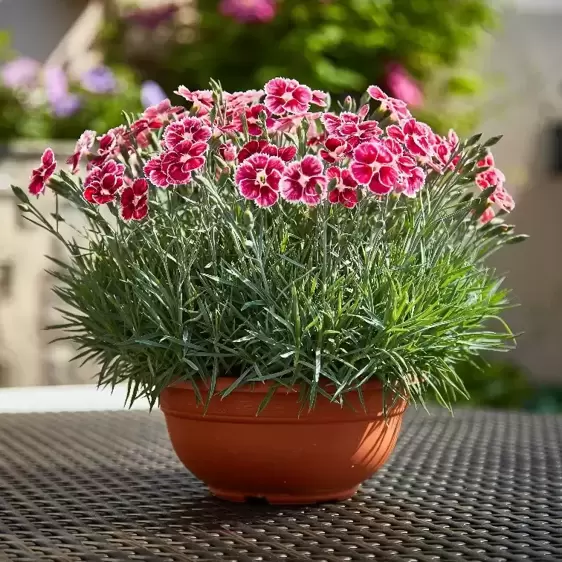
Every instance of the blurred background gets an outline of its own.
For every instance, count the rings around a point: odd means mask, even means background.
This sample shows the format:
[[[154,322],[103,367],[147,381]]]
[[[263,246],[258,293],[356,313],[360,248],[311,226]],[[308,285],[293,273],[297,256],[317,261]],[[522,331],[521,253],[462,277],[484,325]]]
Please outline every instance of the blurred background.
[[[51,293],[45,254],[60,256],[61,250],[41,231],[23,223],[12,200],[10,184],[25,185],[47,142],[61,156],[71,154],[75,140],[85,128],[101,133],[121,123],[121,110],[138,111],[172,95],[179,83],[191,89],[205,88],[211,76],[220,80],[227,91],[257,88],[274,76],[289,76],[338,98],[363,92],[368,85],[377,84],[412,105],[415,114],[443,134],[452,126],[462,135],[481,130],[486,136],[505,134],[495,153],[497,165],[505,172],[517,205],[512,217],[519,231],[532,235],[529,241],[501,254],[491,262],[503,274],[518,306],[505,315],[514,332],[522,332],[516,349],[498,357],[482,358],[488,364],[478,373],[471,364],[459,367],[476,405],[562,412],[562,264],[560,259],[562,174],[562,0],[182,0],[172,1],[77,0],[0,0],[0,386],[52,385],[91,382],[95,370],[70,361],[75,351],[67,343],[47,344],[56,335],[43,329],[57,320],[56,303]]]

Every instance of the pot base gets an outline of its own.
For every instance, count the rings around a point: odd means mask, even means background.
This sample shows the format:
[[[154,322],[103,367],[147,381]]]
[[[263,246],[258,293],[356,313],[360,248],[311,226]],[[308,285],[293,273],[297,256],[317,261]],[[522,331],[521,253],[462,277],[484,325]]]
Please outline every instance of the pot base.
[[[357,491],[360,486],[356,486],[347,490],[326,492],[315,494],[269,494],[261,496],[248,495],[235,491],[230,491],[209,487],[210,492],[216,497],[220,499],[236,503],[244,503],[261,502],[273,505],[301,505],[344,501],[350,499]]]

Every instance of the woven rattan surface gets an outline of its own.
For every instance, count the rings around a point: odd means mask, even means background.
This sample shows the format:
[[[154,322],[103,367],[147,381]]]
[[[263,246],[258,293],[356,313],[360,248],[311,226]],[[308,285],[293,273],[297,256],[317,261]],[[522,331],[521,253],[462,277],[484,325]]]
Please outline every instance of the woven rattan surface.
[[[446,413],[425,414],[410,412],[395,452],[385,467],[349,502],[303,508],[233,505],[211,498],[203,486],[182,467],[171,451],[161,413],[127,412],[112,413],[0,414],[0,560],[76,562],[153,561],[345,561],[370,560],[425,561],[433,560],[488,561],[537,560],[562,561],[562,417],[463,411],[452,418]]]

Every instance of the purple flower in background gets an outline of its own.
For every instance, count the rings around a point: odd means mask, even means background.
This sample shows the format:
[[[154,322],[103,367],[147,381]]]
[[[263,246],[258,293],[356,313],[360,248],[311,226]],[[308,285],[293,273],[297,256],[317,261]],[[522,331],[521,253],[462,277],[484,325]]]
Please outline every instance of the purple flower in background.
[[[62,67],[58,66],[53,66],[45,68],[44,77],[45,89],[47,97],[50,102],[58,98],[65,97],[68,93],[68,79]]]
[[[98,94],[111,93],[115,91],[117,87],[117,81],[115,76],[111,69],[105,66],[99,66],[89,70],[82,75],[81,80],[81,84],[83,88],[93,93]]]
[[[75,94],[70,93],[68,87],[68,79],[62,67],[56,66],[45,68],[44,77],[46,96],[49,103],[54,114],[59,117],[69,117],[75,113],[80,107],[80,98]]]
[[[37,80],[40,68],[40,63],[28,57],[21,57],[5,64],[1,67],[0,74],[3,85],[11,89],[30,88],[34,86]]]
[[[71,116],[77,112],[80,108],[81,104],[80,98],[76,94],[68,93],[67,92],[66,96],[58,98],[50,102],[52,111],[57,117],[66,118]]]
[[[225,16],[230,17],[242,23],[262,22],[262,23],[271,21],[274,17],[276,12],[276,5],[275,0],[222,0],[219,6],[220,13]]]
[[[144,108],[156,105],[167,98],[167,96],[159,84],[154,81],[145,81],[141,86],[141,102]]]

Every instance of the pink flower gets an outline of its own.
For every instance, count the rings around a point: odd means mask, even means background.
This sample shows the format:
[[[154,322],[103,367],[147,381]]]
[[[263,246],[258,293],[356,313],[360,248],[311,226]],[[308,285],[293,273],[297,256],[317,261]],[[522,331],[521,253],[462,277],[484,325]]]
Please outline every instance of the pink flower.
[[[183,107],[177,106],[171,106],[171,103],[169,99],[165,99],[156,105],[148,107],[142,114],[142,118],[146,119],[149,129],[158,129],[171,120],[174,115],[177,115],[185,111]]]
[[[329,134],[339,137],[345,140],[353,147],[361,143],[377,138],[383,133],[377,121],[366,121],[360,122],[359,116],[355,114],[347,112],[343,112],[339,116],[332,113],[326,113],[321,116],[322,121]]]
[[[425,183],[426,174],[420,166],[415,166],[409,169],[403,168],[406,172],[401,175],[401,179],[394,188],[395,192],[404,194],[409,197],[413,197],[421,190]]]
[[[258,206],[263,207],[267,207],[275,204],[278,199],[279,193],[279,185],[283,171],[285,170],[285,165],[281,159],[277,157],[264,154],[254,154],[247,159],[237,168],[235,176],[235,181],[242,195],[246,198],[255,201]]]
[[[295,115],[285,115],[276,119],[272,129],[275,132],[279,132],[296,133],[302,125],[303,121],[307,121],[309,128],[307,134],[308,139],[316,135],[318,131],[316,121],[322,114],[321,112],[316,112],[312,113],[308,112],[307,113]]]
[[[131,124],[131,133],[138,147],[142,148],[146,148],[150,145],[151,131],[148,120],[144,118],[141,118]]]
[[[121,205],[120,214],[123,220],[127,221],[132,220],[140,221],[146,217],[148,213],[148,182],[144,179],[141,178],[134,181],[131,186],[124,189],[121,195]]]
[[[484,167],[491,168],[495,167],[495,163],[494,158],[491,152],[488,152],[486,156],[484,158],[477,162],[477,166],[480,167]]]
[[[302,202],[308,205],[316,205],[325,197],[326,186],[328,181],[323,172],[323,167],[322,162],[317,156],[307,155],[302,160],[289,164],[286,168],[281,181],[281,194],[287,201],[294,202]]]
[[[161,158],[161,168],[163,173],[166,174],[169,184],[179,185],[188,183],[191,179],[192,172],[197,170],[204,166],[206,160],[204,155],[208,148],[207,142],[194,142],[186,140],[176,145],[173,150],[163,154]]]
[[[409,119],[403,122],[401,126],[397,125],[392,125],[387,128],[387,132],[388,136],[403,143],[411,154],[418,158],[421,161],[427,163],[434,155],[435,135],[428,125],[414,119]]]
[[[82,157],[88,155],[96,139],[96,132],[92,130],[86,130],[80,136],[75,146],[74,153],[65,161],[71,168],[71,173],[74,174],[79,171],[79,163]]]
[[[244,145],[238,154],[238,162],[241,163],[252,155],[257,153],[261,153],[281,158],[284,162],[288,162],[292,160],[296,154],[297,149],[294,146],[280,147],[271,144],[267,141],[263,140],[252,140]]]
[[[271,21],[274,17],[276,12],[276,5],[274,0],[222,0],[219,6],[219,10],[223,16],[231,17],[241,23],[251,23],[258,22],[263,23]]]
[[[402,65],[395,63],[390,63],[387,67],[387,75],[386,80],[389,90],[393,96],[414,107],[423,105],[424,100],[423,95],[419,86]]]
[[[503,186],[499,186],[494,192],[490,198],[490,200],[497,204],[500,208],[507,212],[513,211],[515,204],[514,200],[511,195],[507,192]]]
[[[408,119],[403,126],[403,131],[405,135],[405,144],[409,151],[420,159],[429,159],[433,156],[432,141],[431,141],[433,133],[430,127],[425,123],[412,119]]]
[[[174,92],[192,103],[192,109],[196,114],[198,116],[203,116],[208,114],[214,105],[213,92],[210,90],[198,90],[190,91],[189,89],[182,85]]]
[[[194,117],[186,117],[167,126],[163,135],[165,147],[170,150],[175,149],[177,145],[185,141],[200,142],[206,143],[211,137],[212,133],[211,128],[204,123],[201,119]]]
[[[312,93],[312,99],[311,103],[319,107],[325,108],[327,105],[328,94],[319,90],[313,90]]]
[[[248,133],[252,136],[260,136],[264,133],[261,119],[260,117],[262,113],[265,114],[265,125],[268,130],[274,125],[274,121],[271,117],[271,114],[263,104],[259,104],[245,109],[244,108],[243,113],[245,117],[248,128]],[[244,132],[244,128],[240,113],[235,120],[232,127],[236,132]]]
[[[311,89],[307,86],[302,85],[297,81],[293,79],[279,78],[274,78],[265,84],[265,105],[274,115],[297,114],[302,114],[307,112],[313,97]]]
[[[320,149],[319,153],[322,159],[329,163],[333,163],[340,162],[348,156],[352,149],[349,143],[341,138],[331,136],[326,139],[324,143],[324,147]]]
[[[114,128],[102,135],[97,137],[98,145],[97,155],[93,158],[89,164],[89,167],[99,167],[110,157],[118,155],[119,153],[120,144],[123,139],[122,131],[118,128]]]
[[[166,174],[162,168],[162,159],[161,155],[148,161],[144,167],[144,172],[154,186],[165,188],[169,187],[170,183]]]
[[[499,169],[495,168],[489,168],[484,171],[480,173],[476,176],[475,182],[479,186],[482,191],[492,186],[496,186],[503,187],[505,180],[505,176]]]
[[[117,194],[124,184],[124,166],[112,160],[107,160],[100,166],[94,167],[87,176],[84,182],[84,199],[89,202],[101,205],[114,201]]]
[[[495,216],[495,212],[492,207],[487,207],[483,214],[480,216],[479,221],[482,224],[486,224],[492,220]]]
[[[232,92],[234,93],[223,92],[223,99],[226,105],[227,114],[230,112],[241,109],[254,104],[259,103],[264,94],[263,90],[248,90],[241,92]]]
[[[407,108],[407,104],[402,100],[390,97],[386,94],[377,86],[370,86],[367,91],[370,97],[380,102],[380,108],[384,111],[390,112],[390,118],[396,121],[400,121],[411,117],[411,114]]]
[[[248,158],[253,155],[258,153],[262,153],[265,148],[269,146],[269,142],[265,140],[251,140],[244,145],[240,150],[238,154],[238,162],[241,163]]]
[[[339,203],[348,208],[352,208],[358,203],[357,188],[357,183],[349,171],[338,167],[329,167],[326,174],[329,181],[335,179],[336,183],[335,187],[328,193],[328,200],[334,204]]]
[[[459,139],[454,130],[450,129],[446,138],[434,134],[433,149],[434,154],[437,165],[436,167],[438,171],[443,171],[444,167],[447,166],[453,171],[461,158],[460,153],[453,157],[453,155],[457,152],[459,141]]]
[[[233,141],[227,141],[219,146],[219,153],[222,158],[225,162],[231,162],[235,161],[237,153],[236,148],[232,142]]]
[[[490,151],[486,156],[476,164],[486,169],[478,174],[475,179],[475,182],[480,189],[484,190],[495,185],[495,189],[489,199],[506,212],[510,212],[514,209],[515,205],[513,198],[504,188],[505,178],[504,174],[499,169],[495,167],[495,161]]]
[[[54,153],[51,148],[47,148],[43,153],[41,159],[41,163],[39,167],[35,168],[32,172],[28,189],[29,193],[33,195],[39,195],[44,192],[46,186],[50,178],[53,174],[56,168],[56,161]]]
[[[399,172],[395,163],[396,156],[382,143],[377,141],[370,141],[359,145],[355,150],[353,156],[353,161],[350,168],[353,176],[360,184],[365,185],[373,192],[380,195],[388,194],[396,185],[399,179]]]

